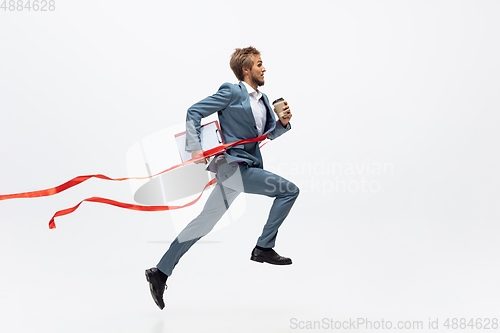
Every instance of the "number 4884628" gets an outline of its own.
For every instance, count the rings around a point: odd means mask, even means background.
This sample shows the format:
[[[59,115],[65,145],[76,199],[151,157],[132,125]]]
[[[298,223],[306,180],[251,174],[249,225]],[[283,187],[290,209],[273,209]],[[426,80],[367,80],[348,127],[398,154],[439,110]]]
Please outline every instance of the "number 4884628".
[[[4,0],[1,5],[0,9],[6,11],[54,11],[56,7],[55,6],[55,0],[49,0],[51,1],[43,0]]]

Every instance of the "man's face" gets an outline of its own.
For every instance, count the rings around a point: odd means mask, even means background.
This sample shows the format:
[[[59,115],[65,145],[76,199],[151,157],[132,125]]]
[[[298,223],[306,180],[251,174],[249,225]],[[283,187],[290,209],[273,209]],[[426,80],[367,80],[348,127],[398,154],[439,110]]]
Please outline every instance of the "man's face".
[[[254,63],[250,73],[250,77],[252,81],[256,83],[259,87],[264,85],[264,73],[266,70],[261,59],[261,55],[253,55],[254,61]]]

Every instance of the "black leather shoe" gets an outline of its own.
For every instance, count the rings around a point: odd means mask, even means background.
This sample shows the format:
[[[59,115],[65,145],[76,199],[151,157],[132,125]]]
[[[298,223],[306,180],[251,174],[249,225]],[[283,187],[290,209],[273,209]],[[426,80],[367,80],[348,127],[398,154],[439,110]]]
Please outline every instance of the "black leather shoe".
[[[292,260],[289,258],[278,255],[275,251],[271,249],[270,251],[263,251],[257,248],[254,248],[251,255],[251,260],[262,263],[265,262],[270,264],[279,265],[288,265],[292,264]]]
[[[166,283],[162,281],[160,277],[160,273],[157,268],[154,267],[145,271],[146,278],[149,283],[151,294],[154,300],[158,307],[162,310],[165,306],[163,299],[163,294],[166,288],[167,288]]]

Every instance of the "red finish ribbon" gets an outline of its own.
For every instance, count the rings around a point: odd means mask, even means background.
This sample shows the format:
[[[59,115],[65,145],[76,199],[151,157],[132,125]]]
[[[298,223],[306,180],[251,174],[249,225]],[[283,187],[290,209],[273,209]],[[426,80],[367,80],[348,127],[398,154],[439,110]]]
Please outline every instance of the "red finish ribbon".
[[[95,178],[114,181],[121,181],[133,179],[147,179],[152,178],[182,166],[217,154],[221,152],[225,149],[232,146],[247,143],[266,140],[268,134],[252,139],[246,139],[231,143],[221,145],[205,151],[201,154],[189,160],[171,167],[163,171],[152,176],[142,177],[114,178],[114,179],[100,174],[80,176],[74,178],[61,185],[48,189],[14,194],[0,195],[0,201],[17,198],[32,198],[37,197],[50,196],[66,190],[79,184],[91,178]],[[80,203],[73,207],[56,212],[49,223],[49,228],[52,229],[56,228],[54,218],[72,213],[85,201],[103,203],[127,209],[143,211],[161,211],[178,209],[190,206],[197,202],[207,187],[216,183],[215,177],[203,189],[198,198],[182,206],[145,206],[123,203],[104,198],[97,197],[93,197],[82,200]]]
[[[215,178],[208,182],[205,186],[198,197],[194,200],[188,203],[181,206],[146,206],[124,203],[104,198],[98,197],[94,197],[88,198],[83,200],[75,206],[71,208],[69,208],[56,212],[49,222],[49,229],[55,229],[56,227],[54,220],[56,216],[57,217],[69,214],[75,211],[84,201],[93,202],[97,202],[102,203],[132,210],[143,211],[160,211],[173,210],[182,208],[190,206],[197,202],[201,197],[204,191],[207,187],[216,183],[216,179]]]

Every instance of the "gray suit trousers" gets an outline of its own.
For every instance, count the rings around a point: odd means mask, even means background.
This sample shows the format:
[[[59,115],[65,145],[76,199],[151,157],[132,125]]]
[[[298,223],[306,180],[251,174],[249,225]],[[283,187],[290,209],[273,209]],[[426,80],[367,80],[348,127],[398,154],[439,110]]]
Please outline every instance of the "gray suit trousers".
[[[227,210],[236,197],[242,192],[247,193],[264,195],[275,198],[262,233],[257,241],[257,245],[264,248],[271,248],[275,247],[276,236],[279,228],[291,209],[299,193],[298,187],[291,182],[275,174],[257,167],[250,167],[245,163],[224,163],[218,167],[217,177],[217,184],[210,195],[201,213],[186,226],[173,242],[156,267],[169,277],[182,255],[187,252],[192,245],[202,237],[209,233]]]

